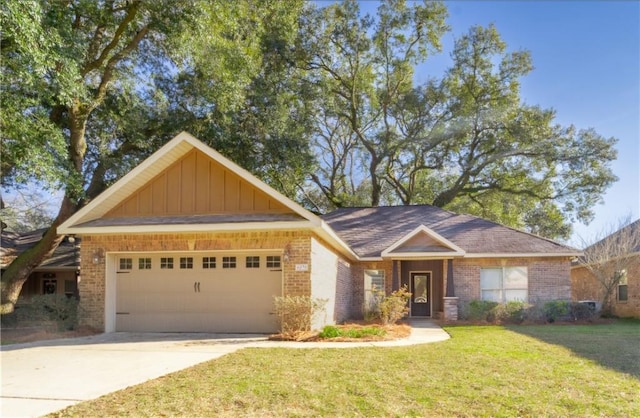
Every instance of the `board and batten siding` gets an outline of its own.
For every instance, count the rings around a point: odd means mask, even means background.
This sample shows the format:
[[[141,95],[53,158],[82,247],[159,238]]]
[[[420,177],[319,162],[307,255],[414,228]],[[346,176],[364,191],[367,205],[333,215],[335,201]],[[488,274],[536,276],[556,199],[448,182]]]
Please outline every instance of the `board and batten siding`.
[[[194,149],[143,186],[129,197],[104,215],[104,218],[146,216],[159,216],[185,214],[189,215],[227,213],[287,213],[291,211],[259,189],[213,160],[202,152]]]

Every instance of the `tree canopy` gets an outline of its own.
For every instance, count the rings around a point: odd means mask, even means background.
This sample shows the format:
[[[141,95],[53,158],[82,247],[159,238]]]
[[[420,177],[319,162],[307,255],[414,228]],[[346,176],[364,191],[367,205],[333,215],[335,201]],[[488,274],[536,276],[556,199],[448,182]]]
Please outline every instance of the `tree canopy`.
[[[187,130],[290,197],[321,213],[340,206],[424,203],[481,216],[550,237],[568,237],[572,220],[590,221],[593,206],[615,179],[608,165],[616,157],[613,140],[590,130],[556,124],[554,110],[524,103],[519,90],[520,80],[534,68],[528,51],[510,51],[494,27],[473,27],[455,42],[451,67],[443,74],[432,74],[422,83],[416,83],[416,70],[441,48],[441,38],[447,31],[445,3],[382,0],[375,16],[363,15],[354,0],[320,6],[300,0],[147,2],[142,0],[68,1],[23,0],[2,2],[0,125],[2,148],[0,179],[4,188],[18,188],[35,181],[65,193],[51,228],[37,247],[17,259],[2,277],[2,303],[12,305],[26,276],[60,242],[54,228],[181,130]]]

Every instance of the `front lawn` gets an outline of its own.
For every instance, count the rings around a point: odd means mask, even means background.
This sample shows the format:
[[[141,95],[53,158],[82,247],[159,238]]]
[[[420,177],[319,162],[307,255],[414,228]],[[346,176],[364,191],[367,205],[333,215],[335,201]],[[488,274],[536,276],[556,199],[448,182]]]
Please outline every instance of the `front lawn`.
[[[52,416],[414,416],[605,416],[628,417],[640,416],[640,390],[639,369],[640,326],[637,322],[601,325],[525,327],[471,326],[454,326],[446,329],[453,337],[448,341],[418,346],[391,348],[311,349],[245,349],[225,357],[84,403],[69,408]],[[609,343],[599,349],[586,340],[590,354],[584,356],[570,344],[575,340],[582,340],[585,333],[594,337],[604,333]],[[627,361],[636,361],[626,374],[611,365]],[[600,351],[598,358],[617,357],[614,363],[596,360],[593,350]]]

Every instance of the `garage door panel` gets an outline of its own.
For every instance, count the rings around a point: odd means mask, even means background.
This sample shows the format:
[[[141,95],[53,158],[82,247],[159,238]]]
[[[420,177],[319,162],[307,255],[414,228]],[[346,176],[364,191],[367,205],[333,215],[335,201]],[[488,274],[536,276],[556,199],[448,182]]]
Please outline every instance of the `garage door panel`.
[[[194,253],[186,254],[125,255],[133,258],[133,267],[129,273],[117,275],[116,326],[117,331],[178,332],[274,332],[277,328],[276,318],[273,314],[273,297],[281,294],[282,284],[282,270],[266,267],[266,254],[259,254],[260,268],[246,268],[245,255],[257,256],[251,253],[215,254]],[[236,257],[236,268],[222,268],[223,257]],[[203,257],[216,257],[216,268],[203,268]],[[161,258],[173,258],[173,269],[159,269]],[[138,270],[138,258],[151,259],[150,269]],[[180,268],[180,257],[192,257],[190,268]]]

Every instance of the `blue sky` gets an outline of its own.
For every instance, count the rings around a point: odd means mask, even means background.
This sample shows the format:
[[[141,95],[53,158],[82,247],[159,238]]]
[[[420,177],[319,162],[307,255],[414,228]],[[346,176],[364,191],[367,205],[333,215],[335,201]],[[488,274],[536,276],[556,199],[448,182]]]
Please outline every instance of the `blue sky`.
[[[574,236],[569,243],[579,246],[581,237],[587,240],[618,223],[619,219],[630,215],[634,220],[640,216],[640,2],[632,1],[447,1],[451,31],[443,37],[443,53],[429,59],[416,75],[420,82],[420,71],[428,72],[433,76],[440,76],[451,63],[449,56],[455,38],[467,32],[471,26],[494,24],[510,50],[526,49],[530,51],[535,69],[522,80],[521,95],[523,102],[557,110],[556,121],[563,125],[573,124],[578,128],[593,128],[604,137],[617,137],[618,160],[611,165],[619,180],[607,192],[602,203],[595,207],[595,218],[590,225],[574,224]],[[374,1],[361,1],[362,10],[374,13],[377,5]]]

